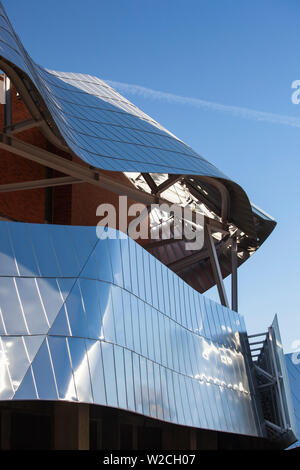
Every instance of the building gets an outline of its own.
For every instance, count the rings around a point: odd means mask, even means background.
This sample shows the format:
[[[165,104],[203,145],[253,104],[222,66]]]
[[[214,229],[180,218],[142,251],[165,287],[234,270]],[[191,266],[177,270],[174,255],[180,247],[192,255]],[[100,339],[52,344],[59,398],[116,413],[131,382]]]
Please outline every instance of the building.
[[[0,378],[1,448],[68,449],[166,449],[285,448],[297,439],[288,381],[276,318],[267,332],[249,341],[243,317],[238,311],[237,270],[259,248],[275,227],[274,220],[251,203],[243,189],[184,143],[96,77],[44,70],[33,62],[0,5],[0,60],[3,115],[0,136],[0,215]],[[115,212],[115,220],[106,229],[98,228],[100,204],[110,204]],[[209,300],[202,293],[217,284],[221,304]],[[232,280],[231,306],[222,281],[229,274]],[[137,222],[146,228],[146,237],[135,240]],[[139,210],[123,220],[131,204],[139,204]],[[197,249],[188,244],[193,238],[200,243]],[[172,213],[165,208],[174,204]]]

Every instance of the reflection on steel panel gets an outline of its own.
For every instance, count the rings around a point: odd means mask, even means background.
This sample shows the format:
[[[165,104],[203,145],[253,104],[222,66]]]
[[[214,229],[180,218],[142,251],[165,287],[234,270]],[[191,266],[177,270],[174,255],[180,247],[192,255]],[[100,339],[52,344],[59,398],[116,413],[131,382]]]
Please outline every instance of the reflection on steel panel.
[[[285,359],[288,376],[291,390],[291,395],[294,408],[295,417],[297,429],[298,442],[294,443],[292,447],[299,447],[300,445],[299,436],[300,438],[300,351],[298,350],[293,353],[285,355]]]
[[[277,315],[275,315],[270,331],[272,347],[273,352],[274,350],[275,375],[278,375],[280,380],[277,381],[279,391],[281,400],[283,422],[282,423],[284,429],[285,427],[287,442],[295,442],[298,438],[298,432],[295,418],[295,414],[291,391],[285,358],[283,350],[282,342],[279,328]]]
[[[28,55],[13,28],[0,2],[0,57],[9,64],[13,64],[28,76],[39,93],[65,142],[78,156],[91,165],[108,170],[169,173],[200,174],[222,178],[226,178],[224,174],[176,137],[122,96],[106,83],[98,78],[89,75],[58,72],[46,70],[37,65]]]
[[[12,243],[0,245],[2,263],[0,281],[0,378],[0,400],[37,399],[75,401],[121,408],[172,423],[256,436],[260,435],[255,418],[256,408],[253,403],[240,342],[240,334],[244,332],[240,315],[216,304],[195,291],[133,241],[128,240],[130,246],[135,245],[136,256],[147,261],[147,265],[152,266],[146,274],[139,265],[139,282],[146,286],[153,285],[159,269],[170,284],[178,286],[184,300],[173,305],[169,296],[176,296],[174,291],[165,289],[163,283],[156,286],[157,301],[150,301],[145,288],[134,292],[132,286],[124,283],[127,278],[133,279],[133,265],[119,263],[120,246],[125,247],[125,239],[97,240],[95,227],[69,227],[37,225],[1,221],[0,226],[0,237],[8,236]],[[70,248],[80,243],[84,245],[85,259],[75,261],[75,249],[71,278],[66,279],[63,275],[70,275]],[[49,267],[42,251],[51,250],[60,265],[54,271],[53,262],[49,259]],[[19,233],[28,233],[26,241],[34,247],[35,254],[23,244]],[[112,278],[103,267],[111,264],[114,274]],[[202,329],[204,317],[208,319],[211,327]],[[31,270],[35,262],[44,268]],[[57,238],[59,244],[49,241]],[[166,299],[160,304],[159,297]]]

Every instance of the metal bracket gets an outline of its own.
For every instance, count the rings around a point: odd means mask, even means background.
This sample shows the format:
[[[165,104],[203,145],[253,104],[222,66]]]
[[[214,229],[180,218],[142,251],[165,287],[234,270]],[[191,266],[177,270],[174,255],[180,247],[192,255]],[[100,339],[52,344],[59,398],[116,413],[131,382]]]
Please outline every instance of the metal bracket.
[[[261,375],[263,376],[271,382],[274,383],[276,382],[276,377],[268,373],[268,372],[256,365],[254,365],[255,370]]]

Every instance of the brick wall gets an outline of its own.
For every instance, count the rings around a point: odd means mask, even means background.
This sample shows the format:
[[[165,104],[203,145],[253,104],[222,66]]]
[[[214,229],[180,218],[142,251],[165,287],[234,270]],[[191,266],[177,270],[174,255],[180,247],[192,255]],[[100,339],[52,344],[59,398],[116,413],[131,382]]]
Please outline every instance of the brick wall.
[[[20,221],[24,221],[40,223],[44,223],[45,215],[45,190],[31,190],[29,191],[22,191],[7,193],[0,193],[0,215]],[[0,150],[0,184],[4,184],[38,179],[42,179],[46,177],[46,171],[44,167],[5,151]],[[18,98],[15,90],[13,88],[12,98],[13,118],[13,122],[16,123],[31,118],[23,102]],[[38,129],[32,129],[17,135],[22,139],[42,147],[46,146],[46,140],[41,134]],[[0,104],[0,128],[3,129],[4,113],[4,106]]]

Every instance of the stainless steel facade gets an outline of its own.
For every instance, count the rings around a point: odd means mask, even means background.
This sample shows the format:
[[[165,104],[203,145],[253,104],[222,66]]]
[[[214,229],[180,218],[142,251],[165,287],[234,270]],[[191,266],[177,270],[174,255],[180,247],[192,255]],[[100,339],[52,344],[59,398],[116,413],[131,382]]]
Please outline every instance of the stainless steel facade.
[[[88,75],[48,71],[37,65],[29,56],[12,27],[2,5],[0,3],[0,56],[27,74],[45,102],[50,113],[64,139],[70,148],[81,158],[88,163],[97,167],[109,170],[122,171],[134,171],[168,173],[200,174],[226,178],[223,173],[184,143],[98,78]]]
[[[172,423],[256,436],[260,435],[255,404],[250,392],[245,361],[241,345],[241,337],[245,332],[243,317],[199,294],[132,240],[123,234],[122,238],[99,240],[94,227],[77,227],[0,222],[0,341],[1,345],[0,368],[0,400],[62,400],[106,405],[131,411]]]
[[[274,352],[273,359],[275,363],[275,376],[277,375],[279,380],[277,380],[278,396],[277,402],[280,403],[284,411],[282,414],[282,425],[287,431],[287,442],[293,442],[298,439],[298,434],[291,391],[289,378],[282,343],[278,321],[277,315],[276,314],[271,327],[271,341],[273,345],[273,350]]]
[[[288,376],[290,384],[291,392],[291,396],[295,414],[295,419],[296,421],[298,440],[300,435],[300,363],[299,359],[300,355],[299,351],[285,355],[285,359]],[[300,440],[294,443],[292,447],[300,447]]]

